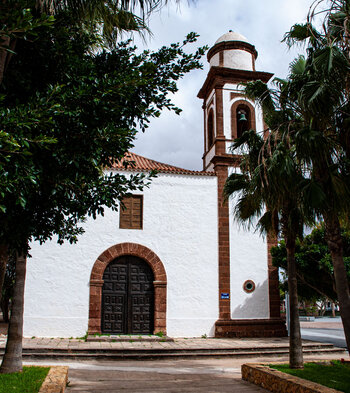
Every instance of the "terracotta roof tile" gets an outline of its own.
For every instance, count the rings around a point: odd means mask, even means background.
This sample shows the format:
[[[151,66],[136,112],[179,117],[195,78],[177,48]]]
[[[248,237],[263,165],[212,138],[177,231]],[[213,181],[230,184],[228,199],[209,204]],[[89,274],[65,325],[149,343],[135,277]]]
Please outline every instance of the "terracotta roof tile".
[[[213,176],[216,174],[213,172],[209,172],[189,170],[181,168],[167,164],[161,163],[157,161],[146,158],[131,152],[128,152],[122,160],[115,162],[112,166],[113,169],[125,170],[130,171],[146,171],[155,170],[161,173],[168,173],[189,175],[206,176]],[[128,162],[127,166],[124,165]]]

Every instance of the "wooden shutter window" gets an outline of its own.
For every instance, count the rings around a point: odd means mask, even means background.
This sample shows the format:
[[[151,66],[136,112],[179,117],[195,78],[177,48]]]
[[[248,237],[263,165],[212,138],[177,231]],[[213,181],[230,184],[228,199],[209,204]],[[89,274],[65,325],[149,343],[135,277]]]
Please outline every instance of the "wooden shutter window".
[[[130,197],[124,198],[122,202],[123,202],[124,206],[120,205],[120,229],[142,229],[143,221],[143,195],[133,195]]]

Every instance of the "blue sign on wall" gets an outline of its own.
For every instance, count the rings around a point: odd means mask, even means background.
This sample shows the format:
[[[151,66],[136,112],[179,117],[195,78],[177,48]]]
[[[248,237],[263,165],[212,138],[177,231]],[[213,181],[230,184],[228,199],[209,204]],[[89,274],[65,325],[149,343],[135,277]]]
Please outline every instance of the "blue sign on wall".
[[[221,293],[221,299],[229,299],[229,293]]]

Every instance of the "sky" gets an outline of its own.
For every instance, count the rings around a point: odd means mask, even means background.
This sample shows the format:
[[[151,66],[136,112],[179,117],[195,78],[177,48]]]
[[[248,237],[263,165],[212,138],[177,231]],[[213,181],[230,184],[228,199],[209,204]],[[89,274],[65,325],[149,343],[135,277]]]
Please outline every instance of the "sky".
[[[256,67],[258,71],[272,72],[277,77],[283,78],[287,76],[290,63],[303,48],[288,49],[281,41],[285,32],[289,30],[293,24],[305,21],[312,0],[198,0],[194,3],[183,0],[179,4],[170,3],[159,11],[152,14],[149,23],[153,36],[146,38],[146,42],[135,36],[134,40],[139,49],[147,49],[156,50],[162,46],[183,40],[188,33],[194,31],[200,35],[196,44],[191,44],[193,49],[197,46],[207,45],[211,48],[218,38],[230,30],[237,32],[245,36],[251,44],[255,45],[258,52]],[[133,152],[154,160],[188,169],[202,170],[202,164],[204,129],[203,121],[202,100],[197,98],[197,94],[205,80],[209,67],[206,56],[203,59],[204,70],[195,70],[186,75],[178,84],[179,91],[172,98],[173,102],[183,110],[179,116],[165,109],[159,118],[153,119],[145,133],[138,133]]]

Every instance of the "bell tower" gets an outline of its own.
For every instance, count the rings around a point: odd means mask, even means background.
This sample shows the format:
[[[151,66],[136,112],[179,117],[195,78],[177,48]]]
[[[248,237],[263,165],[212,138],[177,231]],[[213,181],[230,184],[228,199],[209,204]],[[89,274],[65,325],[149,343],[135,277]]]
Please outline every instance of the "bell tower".
[[[245,251],[240,252],[240,238],[234,226],[229,204],[223,201],[223,187],[230,171],[239,166],[240,157],[231,153],[230,148],[234,140],[247,130],[253,129],[259,132],[265,132],[262,109],[258,104],[246,98],[243,91],[242,83],[259,80],[267,83],[273,74],[256,70],[255,64],[258,54],[255,48],[244,36],[230,30],[218,39],[208,52],[207,57],[210,67],[207,77],[197,96],[203,100],[204,126],[204,141],[203,170],[216,173],[218,184],[218,231],[219,247],[218,251],[219,309],[219,317],[215,327],[215,337],[237,337],[286,336],[285,326],[280,317],[279,303],[278,272],[272,265],[269,248],[276,243],[269,237],[267,243],[251,246],[259,251],[255,255],[263,255],[262,258],[249,261],[242,257]],[[244,308],[244,302],[250,302],[254,305],[252,309]],[[246,290],[244,285],[249,282],[253,290]],[[261,271],[259,277],[255,275],[256,265]],[[258,295],[254,291],[257,286],[262,294]],[[241,268],[246,263],[247,268]],[[255,306],[258,311],[252,311]],[[255,297],[255,304],[251,301]],[[262,283],[256,285],[255,281]]]
[[[230,30],[218,39],[208,52],[207,59],[210,65],[210,69],[206,79],[198,94],[199,99],[203,99],[204,123],[204,144],[203,169],[207,171],[213,171],[217,162],[230,160],[232,165],[234,159],[229,150],[232,141],[239,136],[246,130],[251,129],[264,130],[262,115],[255,110],[255,103],[244,97],[242,83],[250,81],[261,80],[267,83],[274,74],[256,71],[255,62],[258,54],[254,46],[243,36]]]

